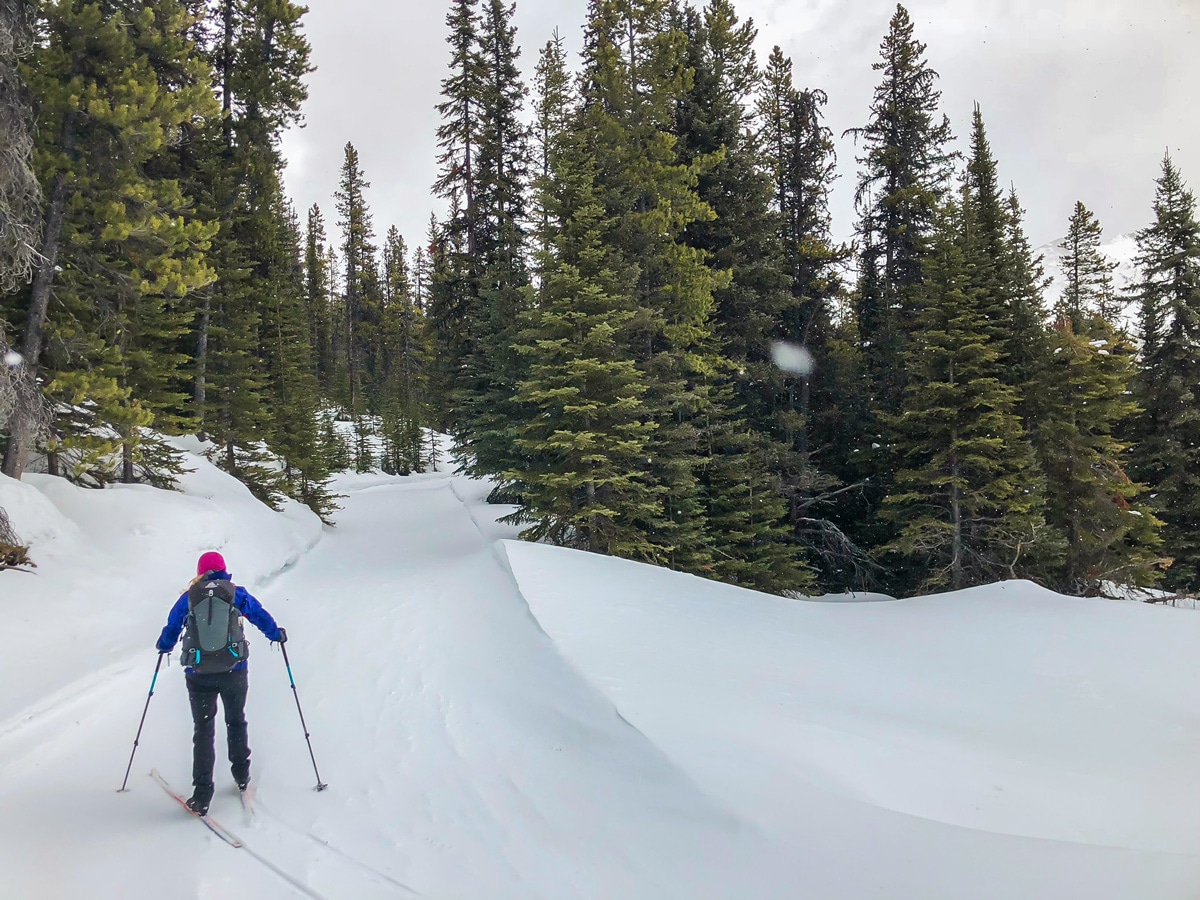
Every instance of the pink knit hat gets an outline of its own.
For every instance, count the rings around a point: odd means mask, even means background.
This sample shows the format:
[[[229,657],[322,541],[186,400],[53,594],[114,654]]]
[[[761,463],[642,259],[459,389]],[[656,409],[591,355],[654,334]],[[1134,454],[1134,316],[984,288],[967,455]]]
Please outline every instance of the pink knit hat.
[[[226,571],[226,564],[221,554],[214,551],[210,551],[203,554],[199,559],[197,565],[197,575],[204,575],[210,572]]]

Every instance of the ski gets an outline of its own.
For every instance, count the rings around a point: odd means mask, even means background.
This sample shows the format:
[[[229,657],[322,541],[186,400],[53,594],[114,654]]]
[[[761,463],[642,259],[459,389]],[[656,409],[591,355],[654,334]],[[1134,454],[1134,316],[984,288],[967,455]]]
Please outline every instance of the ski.
[[[243,845],[240,839],[238,838],[222,825],[214,820],[208,815],[199,815],[187,807],[186,799],[172,788],[170,784],[154,769],[149,773],[166,793],[170,796],[190,815],[204,823],[214,834],[234,848],[241,848]]]
[[[256,782],[252,781],[245,791],[239,791],[239,797],[246,817],[249,822],[253,823],[257,819],[254,801],[257,790]]]

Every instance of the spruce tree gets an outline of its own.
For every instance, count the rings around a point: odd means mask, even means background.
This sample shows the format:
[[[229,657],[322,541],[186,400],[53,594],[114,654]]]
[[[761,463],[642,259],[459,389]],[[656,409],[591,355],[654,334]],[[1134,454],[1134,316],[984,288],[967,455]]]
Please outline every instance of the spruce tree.
[[[659,549],[657,561],[682,571],[707,572],[711,562],[711,542],[698,475],[703,417],[709,410],[711,381],[720,363],[711,351],[713,295],[730,277],[707,267],[704,252],[686,243],[685,230],[693,223],[713,218],[713,211],[697,197],[697,178],[716,158],[681,165],[676,148],[674,111],[690,78],[685,59],[686,36],[668,22],[669,4],[660,0],[592,0],[585,30],[582,129],[594,134],[600,196],[606,210],[619,221],[611,236],[626,267],[638,272],[635,293],[636,312],[630,349],[646,379],[646,403],[656,427],[644,469],[651,482],[662,489],[662,509],[638,523]]]
[[[1174,560],[1166,575],[1167,586],[1191,592],[1200,591],[1200,396],[1200,224],[1196,216],[1196,201],[1168,155],[1156,184],[1153,224],[1137,233],[1142,319],[1142,370],[1136,382],[1135,397],[1143,411],[1136,422],[1132,475],[1152,487],[1156,511],[1165,523],[1163,534],[1165,553]]]
[[[834,311],[842,290],[838,269],[850,254],[850,248],[833,244],[827,200],[834,177],[835,156],[832,135],[822,121],[826,96],[817,89],[800,90],[793,84],[792,61],[776,46],[764,67],[757,101],[758,137],[774,194],[772,205],[778,217],[777,243],[784,257],[791,298],[772,337],[807,351],[810,361],[808,371],[779,371],[776,377],[774,436],[796,452],[786,462],[784,487],[790,497],[797,535],[813,562],[819,562],[830,587],[864,588],[864,583],[854,580],[870,560],[850,535],[863,514],[857,503],[862,494],[851,486],[865,477],[851,449],[862,445],[865,421],[865,393],[860,390],[854,341],[839,332],[853,323],[835,326]]]
[[[533,172],[530,201],[537,251],[534,261],[534,270],[541,276],[539,267],[542,260],[548,260],[554,238],[550,201],[553,188],[551,162],[555,142],[567,129],[574,110],[571,78],[567,69],[567,59],[563,39],[556,30],[553,37],[540,51],[534,79],[534,126],[532,130],[532,154]]]
[[[950,203],[942,214],[922,269],[921,306],[914,321],[914,333],[900,362],[912,376],[899,414],[889,418],[901,467],[879,514],[896,528],[896,537],[876,551],[881,559],[895,563],[901,583],[919,592],[961,588],[1024,573],[1029,551],[1048,531],[1042,515],[1043,495],[1030,446],[1016,409],[1016,393],[999,378],[1001,354],[989,335],[982,302],[970,279],[973,249],[968,239],[962,206]]]
[[[512,19],[515,8],[500,0],[483,0],[478,39],[482,75],[476,104],[478,128],[472,195],[476,211],[472,217],[474,241],[475,289],[469,309],[471,344],[462,366],[460,451],[468,473],[501,477],[515,467],[516,427],[525,417],[513,401],[523,366],[513,347],[519,315],[528,304],[530,279],[525,262],[527,204],[525,194],[529,163],[526,128],[522,122],[524,87],[517,65],[519,54]],[[511,501],[512,493],[501,484],[491,499]]]
[[[385,471],[402,474],[425,471],[428,456],[425,445],[424,430],[429,420],[427,405],[427,376],[428,356],[424,318],[418,305],[410,274],[406,244],[395,227],[388,231],[384,245],[382,335],[381,349],[385,354],[384,386],[381,413]]]
[[[281,157],[278,144],[284,128],[300,121],[310,49],[302,29],[303,7],[286,0],[212,0],[207,6],[213,27],[204,54],[216,72],[222,115],[200,134],[189,174],[193,197],[220,220],[221,228],[209,256],[218,278],[201,307],[196,326],[194,407],[203,434],[214,439],[214,460],[241,479],[261,497],[273,502],[284,489],[264,443],[273,435],[269,372],[263,362],[264,311],[270,308],[272,285],[268,273],[279,237]]]
[[[1117,428],[1137,411],[1129,390],[1135,371],[1135,350],[1129,341],[1097,313],[1075,318],[1063,315],[1053,328],[1046,368],[1035,381],[1038,428],[1035,437],[1039,458],[1047,479],[1047,522],[1062,533],[1066,543],[1061,565],[1047,569],[1052,584],[1057,590],[1084,595],[1098,595],[1113,586],[1150,586],[1158,579],[1161,523],[1140,498],[1146,486],[1134,483],[1125,472],[1126,447],[1115,435]]]
[[[346,372],[348,393],[340,398],[353,415],[361,415],[373,407],[371,400],[378,396],[376,373],[373,364],[372,346],[376,345],[380,314],[379,276],[372,221],[365,197],[365,190],[370,187],[360,166],[358,153],[352,144],[346,143],[339,187],[335,195],[342,237],[340,248],[343,267],[343,299],[337,328],[338,344],[335,350]]]
[[[922,290],[923,262],[929,251],[936,209],[946,190],[953,156],[947,146],[952,138],[948,119],[939,112],[938,74],[925,62],[926,45],[916,40],[910,16],[904,6],[898,5],[880,50],[881,59],[872,68],[884,75],[874,93],[868,125],[848,131],[863,145],[856,199],[860,212],[861,272],[856,314],[860,339],[865,348],[874,407],[893,414],[898,408],[908,377],[899,361],[912,334]]]
[[[1077,202],[1070,220],[1068,234],[1061,245],[1065,253],[1063,271],[1067,285],[1055,308],[1059,317],[1069,317],[1078,331],[1083,322],[1093,316],[1104,316],[1112,306],[1112,274],[1117,264],[1107,260],[1099,249],[1102,237],[1101,223],[1081,202]]]
[[[314,364],[305,294],[305,276],[301,253],[301,235],[298,217],[279,193],[273,205],[276,227],[276,239],[269,247],[272,257],[265,261],[261,274],[270,288],[271,303],[263,312],[262,357],[269,376],[271,427],[267,440],[270,448],[282,458],[284,482],[281,487],[288,495],[310,507],[329,525],[338,507],[329,488],[331,470],[320,439],[322,398]]]
[[[487,72],[480,46],[479,0],[452,0],[446,19],[451,56],[448,75],[442,82],[442,101],[436,106],[442,120],[437,132],[439,172],[433,192],[447,202],[449,210],[445,220],[430,237],[430,248],[436,264],[431,286],[430,319],[438,352],[432,386],[438,407],[444,411],[444,426],[460,436],[462,429],[459,412],[462,402],[461,365],[471,356],[474,347],[472,317],[479,293],[478,248],[479,232],[478,157],[482,128],[481,106]]]
[[[1029,409],[1030,393],[1029,384],[1050,353],[1047,342],[1046,315],[1043,292],[1047,283],[1041,255],[1036,257],[1024,230],[1024,211],[1015,190],[1010,190],[1007,200],[1007,212],[1005,252],[1009,317],[1009,328],[1005,340],[1006,382],[1021,391],[1019,407],[1028,431],[1036,429]]]
[[[700,165],[697,194],[714,212],[712,220],[692,222],[684,235],[689,245],[703,251],[712,270],[733,273],[729,283],[714,291],[714,346],[705,350],[714,363],[709,382],[708,406],[700,423],[700,480],[714,553],[711,571],[718,578],[771,590],[799,590],[812,580],[802,563],[803,551],[791,536],[790,509],[784,492],[794,490],[795,473],[808,467],[807,461],[788,439],[779,418],[791,393],[785,374],[771,360],[772,341],[783,335],[786,315],[795,304],[786,259],[778,243],[779,216],[771,207],[774,191],[749,124],[751,99],[759,76],[753,46],[757,31],[752,20],[741,24],[729,0],[711,0],[701,15],[693,10],[676,13],[676,26],[688,37],[686,62],[692,80],[675,113],[680,161]],[[815,245],[821,236],[811,233],[810,242]]]
[[[904,364],[909,343],[917,331],[916,318],[923,305],[924,260],[930,255],[937,210],[948,189],[954,155],[948,147],[952,137],[948,120],[939,110],[938,74],[926,61],[926,45],[917,40],[908,10],[898,4],[872,69],[883,76],[874,91],[867,125],[849,131],[861,148],[855,200],[858,213],[858,279],[850,302],[854,321],[841,337],[837,360],[841,385],[859,385],[858,391],[836,397],[839,417],[826,421],[825,444],[834,448],[831,469],[849,488],[838,497],[837,522],[855,546],[873,547],[885,544],[896,535],[877,513],[882,498],[892,491],[892,476],[903,464],[887,424],[899,411],[914,372]]]
[[[636,276],[611,241],[620,219],[610,216],[600,198],[598,166],[588,134],[578,133],[553,137],[549,178],[538,201],[556,224],[552,246],[539,263],[543,275],[536,305],[523,316],[524,327],[517,349],[528,362],[528,376],[520,383],[517,398],[532,413],[521,426],[519,440],[525,464],[508,476],[523,485],[519,509],[509,520],[527,526],[522,537],[627,558],[656,561],[660,554],[641,523],[660,514],[662,490],[644,472],[655,426],[645,405],[646,384],[629,347],[638,314],[633,287]]]
[[[787,400],[778,416],[787,441],[803,453],[838,441],[829,431],[829,422],[817,424],[816,411],[839,403],[831,380],[824,378],[830,369],[829,342],[832,338],[832,308],[841,288],[835,268],[849,257],[849,248],[836,246],[831,239],[828,197],[834,177],[835,156],[832,136],[822,119],[826,96],[819,90],[797,90],[792,81],[792,61],[775,47],[764,70],[757,106],[760,140],[774,192],[774,208],[779,217],[779,243],[784,253],[793,301],[784,312],[780,338],[808,349],[814,361],[811,375],[791,374],[786,378]]]
[[[319,207],[315,203],[308,212],[304,256],[305,301],[308,312],[309,330],[309,341],[314,354],[314,368],[322,388],[327,395],[332,393],[332,378],[335,368],[332,339],[333,309],[330,303],[332,288],[328,248],[323,216]]]
[[[1028,371],[1028,358],[1043,341],[1041,301],[1037,295],[1037,267],[1022,229],[1022,213],[1013,196],[1005,197],[1000,189],[996,161],[992,153],[980,107],[974,107],[971,143],[965,175],[966,196],[965,207],[966,218],[976,251],[971,277],[988,321],[989,331],[1001,352],[1006,383],[1023,392]]]

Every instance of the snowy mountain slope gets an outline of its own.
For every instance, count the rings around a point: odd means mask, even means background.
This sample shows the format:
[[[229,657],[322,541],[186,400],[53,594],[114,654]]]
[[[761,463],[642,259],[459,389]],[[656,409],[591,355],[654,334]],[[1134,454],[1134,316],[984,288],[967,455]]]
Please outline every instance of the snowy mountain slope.
[[[134,491],[119,500],[58,496],[59,485],[0,483],[3,500],[43,565],[37,576],[0,574],[0,598],[23,590],[18,646],[37,640],[57,662],[0,657],[0,895],[19,897],[180,897],[713,898],[1122,898],[1182,900],[1200,895],[1200,861],[1187,839],[1197,831],[1196,778],[1187,764],[1200,741],[1186,652],[1200,636],[1194,612],[1061,598],[1019,583],[915,601],[823,604],[784,600],[618,560],[512,542],[480,483],[442,474],[409,477],[345,476],[340,523],[280,575],[267,577],[314,540],[303,516],[251,513],[221,476],[201,460],[184,496]],[[219,752],[214,814],[246,840],[248,851],[232,850],[181,813],[144,774],[154,765],[181,789],[190,781],[190,724],[182,675],[175,664],[161,674],[127,795],[117,794],[154,665],[153,640],[200,543],[223,536],[235,578],[250,574],[264,603],[290,632],[289,652],[321,772],[330,789],[319,794],[280,656],[252,631],[250,735],[261,810],[255,822],[244,819]],[[97,568],[128,581],[129,616],[116,622],[89,617],[86,596]],[[227,534],[181,514],[208,489],[240,530]],[[100,659],[77,653],[92,632],[103,635]],[[53,639],[57,628],[78,636],[68,647]],[[54,610],[56,625],[38,618],[38,608]]]

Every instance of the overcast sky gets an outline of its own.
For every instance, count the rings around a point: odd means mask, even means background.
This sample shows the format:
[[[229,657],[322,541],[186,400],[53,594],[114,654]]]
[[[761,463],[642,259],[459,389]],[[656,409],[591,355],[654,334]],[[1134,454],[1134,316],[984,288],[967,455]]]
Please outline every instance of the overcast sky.
[[[1147,225],[1160,158],[1168,147],[1191,187],[1200,190],[1200,0],[912,0],[907,5],[931,66],[940,73],[943,104],[964,150],[973,102],[980,102],[1004,184],[1014,184],[1028,212],[1027,227],[1035,246],[1062,236],[1075,201],[1081,200],[1100,217],[1109,238]],[[332,198],[346,141],[354,142],[371,185],[368,195],[379,237],[394,223],[412,244],[425,234],[431,212],[440,207],[429,191],[435,176],[436,103],[448,56],[444,0],[308,0],[307,30],[317,71],[311,74],[306,126],[284,137],[288,189],[300,211],[320,203],[332,236],[336,229]],[[836,236],[846,238],[853,227],[854,144],[841,132],[865,123],[877,74],[871,69],[895,6],[894,0],[737,0],[737,10],[760,26],[760,59],[777,43],[793,58],[798,86],[822,88],[829,96],[826,122],[838,137],[839,179],[831,204]],[[531,72],[539,48],[557,26],[575,51],[579,45],[586,0],[517,0],[523,71]]]

